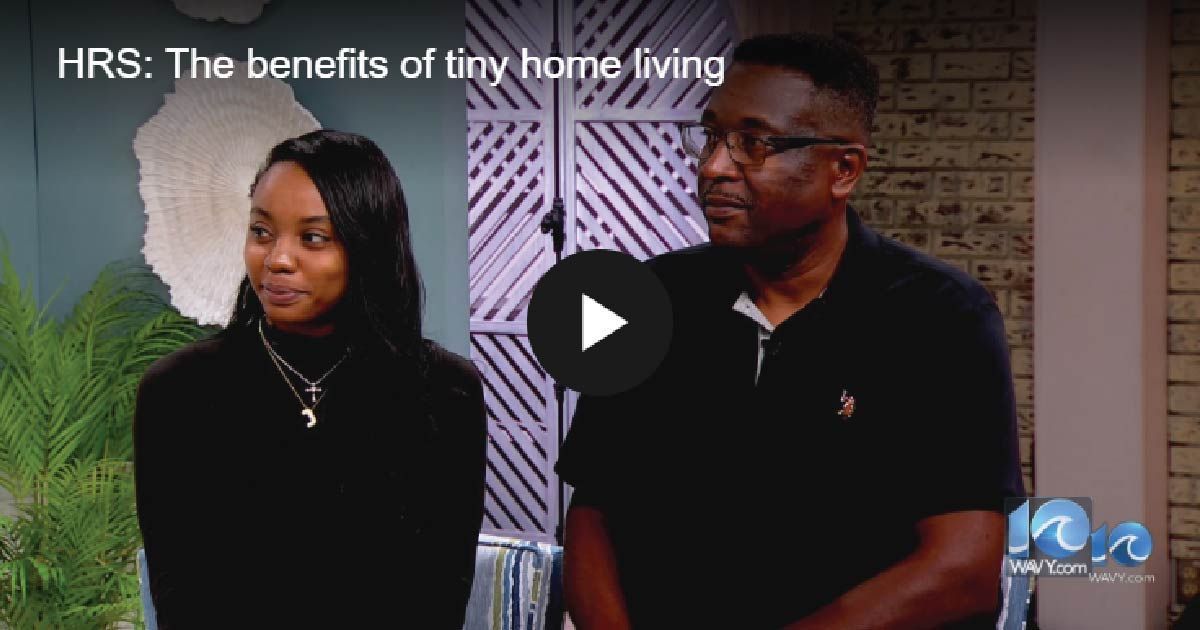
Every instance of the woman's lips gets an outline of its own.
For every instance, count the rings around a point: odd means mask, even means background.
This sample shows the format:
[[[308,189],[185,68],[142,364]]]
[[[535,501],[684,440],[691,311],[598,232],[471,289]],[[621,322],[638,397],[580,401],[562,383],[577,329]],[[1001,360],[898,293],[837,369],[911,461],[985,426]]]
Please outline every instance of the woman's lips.
[[[303,291],[269,285],[263,285],[264,294],[268,302],[277,306],[286,306],[294,303],[303,295]]]

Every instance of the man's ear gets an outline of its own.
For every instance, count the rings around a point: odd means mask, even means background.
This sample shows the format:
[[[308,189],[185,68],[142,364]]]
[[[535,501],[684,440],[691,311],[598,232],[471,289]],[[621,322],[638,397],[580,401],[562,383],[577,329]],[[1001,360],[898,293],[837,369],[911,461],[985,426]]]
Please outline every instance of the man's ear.
[[[858,144],[839,147],[836,161],[834,165],[835,170],[833,184],[831,192],[834,198],[840,200],[848,198],[852,193],[857,183],[866,169],[868,158],[865,146]]]

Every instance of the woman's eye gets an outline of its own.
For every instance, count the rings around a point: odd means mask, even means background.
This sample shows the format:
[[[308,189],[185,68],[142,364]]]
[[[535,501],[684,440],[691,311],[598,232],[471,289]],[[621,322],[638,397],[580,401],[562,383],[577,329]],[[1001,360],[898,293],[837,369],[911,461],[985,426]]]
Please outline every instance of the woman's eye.
[[[258,238],[265,238],[269,235],[268,231],[264,228],[260,226],[250,226],[249,230],[252,235]]]
[[[305,234],[303,238],[308,242],[313,243],[322,243],[329,242],[331,239],[323,234],[312,232]]]

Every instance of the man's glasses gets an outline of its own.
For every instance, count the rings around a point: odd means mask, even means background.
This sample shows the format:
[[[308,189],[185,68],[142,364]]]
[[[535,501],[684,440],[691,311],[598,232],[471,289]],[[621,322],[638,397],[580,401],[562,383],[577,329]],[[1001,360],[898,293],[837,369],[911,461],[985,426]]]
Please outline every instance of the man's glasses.
[[[740,165],[754,166],[761,165],[769,155],[787,150],[817,145],[842,145],[853,144],[839,139],[792,136],[756,136],[744,131],[730,131],[722,133],[701,123],[678,123],[678,127],[685,152],[701,162],[707,160],[716,149],[718,141],[723,140],[733,161]]]

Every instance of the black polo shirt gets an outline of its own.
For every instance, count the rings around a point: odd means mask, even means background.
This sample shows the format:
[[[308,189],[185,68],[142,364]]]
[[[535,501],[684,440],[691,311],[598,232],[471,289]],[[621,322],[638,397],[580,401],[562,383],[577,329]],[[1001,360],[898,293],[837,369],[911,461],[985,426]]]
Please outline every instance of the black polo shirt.
[[[675,314],[675,332],[666,359],[650,379],[621,396],[581,398],[556,469],[576,490],[574,501],[602,509],[612,537],[626,600],[635,627],[775,628],[800,619],[905,557],[917,547],[915,524],[925,517],[962,510],[1002,510],[1004,497],[1023,495],[1017,448],[1014,394],[1002,318],[988,292],[964,272],[877,234],[849,210],[847,248],[824,295],[782,322],[771,335],[756,384],[758,325],[731,307],[748,284],[741,266],[730,253],[707,244],[659,256],[649,262],[670,293]],[[957,627],[988,627],[984,618]]]

